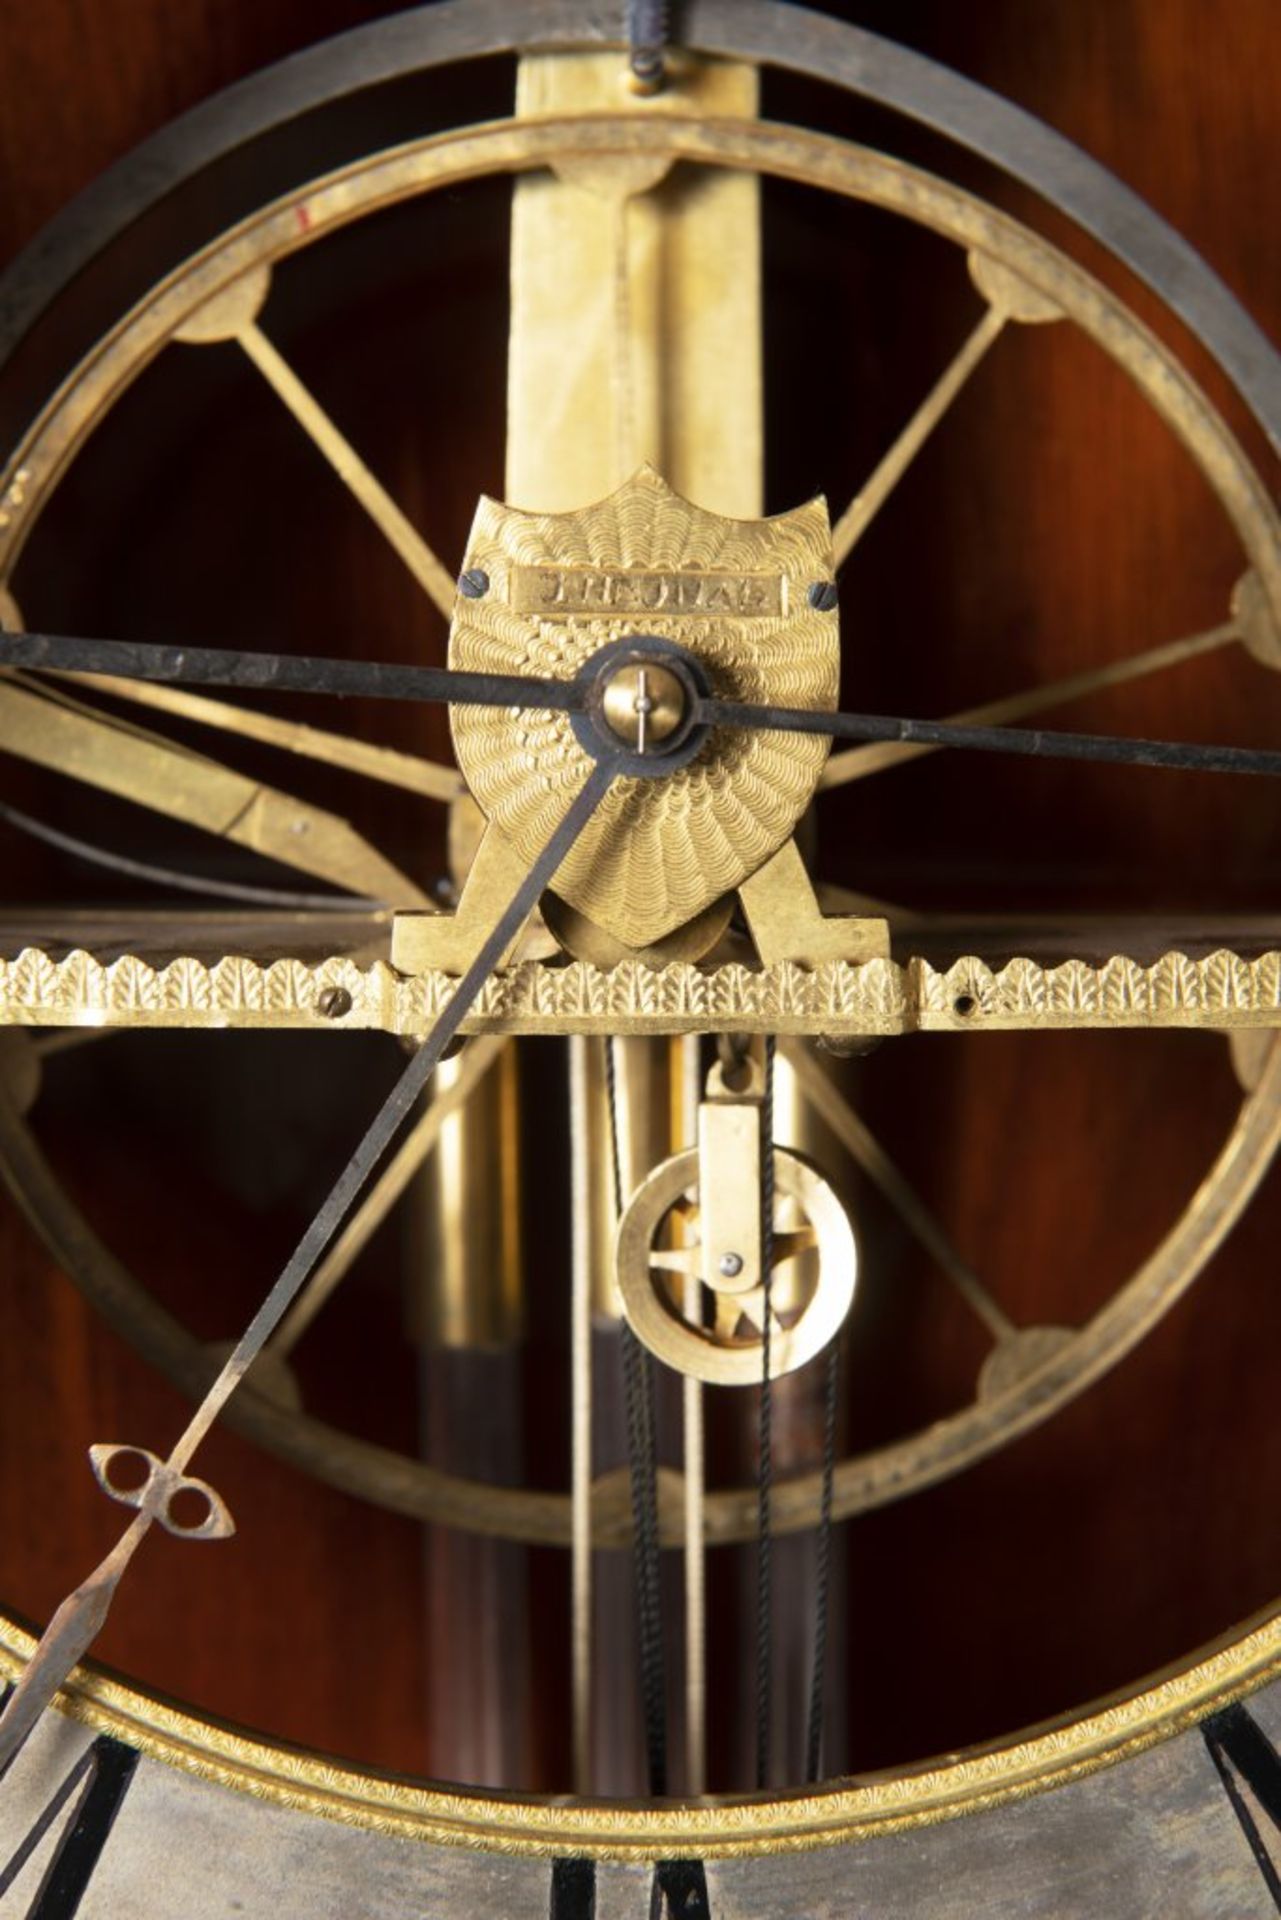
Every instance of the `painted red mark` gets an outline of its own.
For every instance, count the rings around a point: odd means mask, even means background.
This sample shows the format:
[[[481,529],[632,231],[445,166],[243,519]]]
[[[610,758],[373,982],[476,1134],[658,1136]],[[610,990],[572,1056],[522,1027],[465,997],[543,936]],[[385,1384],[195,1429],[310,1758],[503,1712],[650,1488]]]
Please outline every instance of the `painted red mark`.
[[[296,223],[300,232],[307,232],[312,224],[312,217],[308,208],[304,203],[298,203],[294,210]]]

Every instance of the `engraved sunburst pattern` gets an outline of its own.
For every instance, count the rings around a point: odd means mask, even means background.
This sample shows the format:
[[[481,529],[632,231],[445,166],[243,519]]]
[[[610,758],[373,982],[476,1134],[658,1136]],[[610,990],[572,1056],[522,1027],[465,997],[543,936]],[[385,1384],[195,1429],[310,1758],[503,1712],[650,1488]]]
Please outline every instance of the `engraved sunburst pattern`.
[[[742,521],[706,512],[678,496],[652,468],[644,467],[612,496],[575,514],[530,514],[488,499],[480,502],[465,566],[485,572],[491,584],[484,598],[458,602],[451,634],[449,663],[456,668],[570,678],[600,647],[638,631],[678,641],[700,659],[716,692],[728,699],[831,710],[837,702],[839,666],[838,616],[811,608],[806,590],[831,572],[831,533],[822,499],[770,520]],[[715,729],[692,764],[661,782],[621,779],[559,875],[556,891],[629,947],[644,946],[683,924],[748,877],[783,843],[814,794],[829,745],[822,737]],[[532,857],[592,764],[564,714],[458,708],[452,717],[458,762],[481,808],[522,855]],[[532,567],[761,578],[781,584],[778,615],[750,616],[731,611],[601,610],[554,619],[512,610],[514,570]]]

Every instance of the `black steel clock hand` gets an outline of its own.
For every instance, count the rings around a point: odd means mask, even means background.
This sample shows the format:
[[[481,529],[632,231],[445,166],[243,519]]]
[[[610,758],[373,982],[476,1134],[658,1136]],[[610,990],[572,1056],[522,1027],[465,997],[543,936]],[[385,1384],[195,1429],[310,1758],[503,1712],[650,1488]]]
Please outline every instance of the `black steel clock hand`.
[[[251,689],[577,712],[589,705],[590,680],[477,673],[395,664],[21,633],[0,635],[0,666],[105,674],[194,685],[236,686]],[[973,726],[916,718],[742,704],[708,692],[695,703],[695,723],[807,733],[860,742],[899,742],[1027,757],[1281,778],[1281,751],[998,726]]]
[[[490,975],[605,796],[617,770],[609,757],[598,758],[586,781],[460,978],[445,1009],[398,1079],[318,1213],[165,1461],[134,1447],[94,1448],[94,1467],[105,1490],[137,1508],[134,1518],[99,1566],[57,1609],[20,1681],[0,1717],[0,1775],[7,1769],[41,1714],[101,1630],[120,1579],[142,1539],[157,1519],[172,1532],[208,1539],[229,1533],[235,1527],[212,1488],[186,1473],[192,1456],[317,1264],[405,1119]],[[147,1465],[143,1485],[126,1489],[110,1478],[114,1457],[129,1454]],[[193,1526],[176,1517],[172,1504],[177,1495],[195,1491],[207,1504],[207,1516]]]
[[[300,692],[335,696],[573,710],[583,706],[583,689],[574,681],[462,672],[456,670],[338,658],[74,637],[25,632],[0,634],[0,666],[93,674],[185,685],[235,687],[252,690]]]
[[[815,734],[859,742],[904,742],[970,751],[1083,762],[1281,777],[1281,751],[1047,730],[965,724],[850,712],[838,713],[744,704],[710,698],[703,703],[697,717],[706,723]]]

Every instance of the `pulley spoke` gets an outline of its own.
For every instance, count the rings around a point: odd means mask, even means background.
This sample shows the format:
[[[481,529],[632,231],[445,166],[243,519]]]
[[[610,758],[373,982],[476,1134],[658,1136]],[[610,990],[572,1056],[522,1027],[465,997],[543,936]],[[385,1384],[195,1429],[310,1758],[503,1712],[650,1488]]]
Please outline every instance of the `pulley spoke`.
[[[818,1246],[817,1236],[812,1227],[806,1226],[795,1230],[785,1231],[775,1229],[772,1236],[771,1251],[771,1267],[776,1268]]]
[[[648,1257],[650,1266],[655,1269],[685,1274],[697,1274],[701,1272],[702,1254],[698,1246],[680,1249],[652,1249]]]

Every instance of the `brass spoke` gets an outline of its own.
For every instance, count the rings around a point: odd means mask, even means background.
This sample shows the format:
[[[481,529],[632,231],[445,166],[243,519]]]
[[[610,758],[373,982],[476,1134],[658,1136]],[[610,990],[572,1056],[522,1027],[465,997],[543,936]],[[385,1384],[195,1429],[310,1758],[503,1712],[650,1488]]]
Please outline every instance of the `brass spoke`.
[[[698,1247],[670,1250],[652,1249],[649,1255],[649,1265],[656,1270],[676,1272],[683,1274],[697,1274],[701,1272],[702,1252]]]
[[[970,335],[838,521],[833,531],[834,563],[839,569],[1001,332],[1010,314],[1002,307],[990,304]]]
[[[161,737],[75,702],[64,691],[11,676],[0,678],[0,749],[260,853],[354,894],[397,905],[430,906],[426,896],[343,819],[255,781]]]
[[[932,1257],[966,1303],[985,1324],[998,1344],[1011,1338],[1017,1330],[970,1267],[953,1248],[941,1226],[888,1155],[808,1050],[795,1042],[781,1038],[779,1045],[807,1099],[861,1168],[880,1190],[912,1234]]]
[[[455,593],[455,581],[420,534],[255,321],[248,321],[235,335],[241,347],[447,620],[452,616]]]
[[[726,1338],[732,1339],[736,1336],[739,1323],[744,1319],[763,1336],[766,1318],[765,1291],[762,1285],[741,1294],[716,1296],[715,1329]],[[769,1311],[769,1321],[772,1333],[781,1334],[786,1331],[779,1313],[771,1307]]]
[[[817,1247],[818,1241],[813,1228],[808,1225],[792,1231],[775,1231],[772,1238],[771,1270]]]
[[[66,674],[66,680],[212,728],[289,751],[352,773],[449,803],[464,791],[461,773],[428,759],[241,707],[177,687],[107,675]]]
[[[1004,725],[1029,717],[1102,689],[1127,683],[1216,650],[1241,636],[1235,620],[1158,646],[1137,654],[1049,682],[949,716],[949,724]],[[820,781],[820,790],[838,787],[938,750],[934,745],[898,741],[872,743],[847,749],[829,758]]]
[[[436,1146],[444,1122],[465,1102],[506,1044],[502,1036],[481,1036],[469,1042],[454,1082],[431,1101],[322,1262],[318,1265],[265,1350],[281,1360],[286,1357],[321,1310]]]

